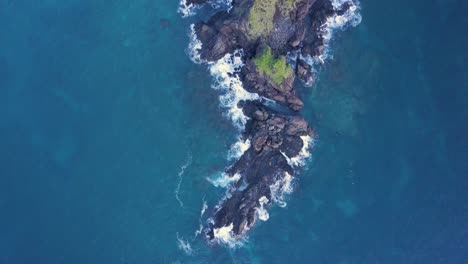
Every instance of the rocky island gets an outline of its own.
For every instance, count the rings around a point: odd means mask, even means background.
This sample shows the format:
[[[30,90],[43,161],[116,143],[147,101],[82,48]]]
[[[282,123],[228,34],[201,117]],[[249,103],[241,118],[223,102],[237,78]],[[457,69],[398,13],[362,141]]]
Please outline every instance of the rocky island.
[[[300,114],[304,104],[295,91],[294,84],[299,81],[306,85],[312,85],[316,77],[316,69],[326,58],[328,51],[327,47],[334,29],[349,24],[358,24],[360,18],[357,13],[358,3],[352,0],[233,0],[226,9],[219,10],[205,21],[199,21],[192,25],[192,39],[191,50],[194,61],[207,63],[215,76],[227,94],[222,102],[229,110],[230,116],[241,130],[240,143],[243,147],[236,160],[224,173],[231,183],[226,195],[214,210],[205,230],[206,237],[211,241],[234,243],[243,238],[244,234],[252,228],[257,220],[268,220],[267,208],[274,203],[283,204],[282,195],[291,191],[291,181],[306,158],[315,136],[312,128]],[[185,11],[205,5],[217,5],[216,1],[200,0],[184,0],[181,4]]]

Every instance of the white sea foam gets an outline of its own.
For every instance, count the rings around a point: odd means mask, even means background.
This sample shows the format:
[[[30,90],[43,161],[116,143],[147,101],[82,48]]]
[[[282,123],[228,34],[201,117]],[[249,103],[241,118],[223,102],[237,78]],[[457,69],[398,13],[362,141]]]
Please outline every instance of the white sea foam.
[[[359,2],[356,0],[331,0],[331,3],[335,11],[342,9],[343,5],[347,4],[349,7],[346,12],[341,15],[335,14],[327,18],[323,25],[320,28],[319,34],[323,39],[324,48],[321,54],[319,54],[313,57],[308,55],[303,56],[300,51],[293,51],[288,53],[289,60],[295,60],[295,58],[299,58],[308,64],[311,68],[312,74],[317,74],[317,66],[324,64],[326,60],[332,58],[330,44],[334,35],[337,30],[344,30],[350,26],[355,27],[361,22],[362,18],[359,12],[360,8]],[[313,85],[313,78],[304,84],[308,85]]]
[[[183,175],[184,175],[186,169],[191,165],[192,159],[192,155],[189,153],[188,157],[186,161],[180,168],[178,175],[179,180],[177,186],[175,190],[175,196],[181,207],[183,207],[183,203],[180,198],[179,195],[179,193],[183,179]]]
[[[224,244],[232,248],[239,247],[243,245],[246,240],[245,236],[241,238],[236,237],[233,231],[233,223],[230,224],[220,228],[214,228],[213,230],[214,238],[215,242],[222,244]]]
[[[312,147],[314,143],[314,141],[312,137],[307,135],[308,136],[301,136],[303,143],[301,150],[297,156],[290,158],[289,163],[290,161],[293,166],[304,166],[306,162],[306,161],[310,156],[310,150]]]
[[[298,167],[303,166],[305,165],[307,160],[310,156],[310,150],[313,146],[314,142],[313,138],[311,136],[305,135],[307,136],[301,136],[302,142],[303,140],[303,145],[299,153],[294,157],[288,157],[285,153],[281,152],[281,153],[286,159],[288,163],[291,167]]]
[[[179,2],[179,6],[178,11],[182,16],[183,17],[187,17],[192,16],[196,13],[196,9],[200,8],[196,5],[191,4],[193,3],[187,3],[187,1],[186,0],[182,0]]]
[[[221,8],[223,8],[227,10],[228,13],[232,8],[232,0],[213,0],[211,1],[210,2],[212,7],[216,9]]]
[[[294,179],[292,175],[287,172],[285,172],[283,176],[278,179],[275,183],[270,186],[272,201],[276,202],[281,207],[286,207],[287,203],[284,200],[284,194],[288,194],[292,193],[293,189],[292,183],[293,179]]]
[[[195,29],[195,24],[191,24],[190,27],[190,31],[189,35],[190,39],[188,49],[189,56],[191,60],[195,63],[199,64],[203,62],[204,62],[201,58],[200,51],[202,48],[202,43],[198,38]]]
[[[324,41],[324,49],[323,53],[317,56],[313,62],[317,61],[323,64],[325,60],[331,57],[330,52],[329,46],[332,38],[336,30],[345,30],[349,26],[354,27],[361,23],[362,18],[359,12],[360,10],[359,2],[354,0],[331,0],[332,5],[335,11],[340,10],[345,4],[350,5],[346,12],[341,15],[335,14],[327,18],[326,22],[322,25],[320,30],[322,34],[320,34]]]
[[[219,174],[213,178],[208,178],[206,179],[216,187],[226,188],[230,186],[232,184],[238,181],[241,177],[241,175],[237,173],[235,174],[231,177],[227,174],[225,173],[221,173]]]
[[[267,221],[269,218],[269,214],[267,210],[264,207],[269,201],[267,197],[266,196],[262,196],[259,200],[260,207],[258,208],[256,208],[258,218],[263,221]]]
[[[195,15],[197,10],[201,8],[201,5],[195,5],[191,3],[187,3],[187,0],[182,0],[179,2],[178,13],[180,13],[183,18],[189,17]],[[212,0],[207,2],[210,4],[212,8],[217,9],[221,9],[219,8],[225,9],[228,13],[232,8],[232,0]]]
[[[241,107],[237,106],[239,102],[245,100],[259,100],[260,98],[257,94],[248,92],[244,89],[241,81],[239,78],[238,74],[244,65],[242,61],[243,51],[241,50],[237,50],[232,54],[227,54],[222,58],[216,62],[210,64],[209,69],[211,74],[215,79],[215,83],[211,86],[215,89],[223,91],[225,93],[219,97],[222,107],[227,108],[227,116],[231,119],[235,126],[241,130],[244,128],[248,118],[244,114]]]
[[[244,153],[245,151],[249,149],[251,145],[249,139],[246,139],[244,142],[240,137],[237,142],[232,145],[228,153],[228,160],[236,160],[240,158]]]
[[[179,237],[179,235],[180,234],[176,233],[178,248],[183,251],[188,255],[193,255],[195,251],[192,248],[189,242],[188,241],[183,239],[183,237]]]
[[[192,61],[199,64],[202,63],[207,63],[211,74],[215,78],[212,88],[222,91],[223,93],[219,98],[222,107],[227,109],[226,115],[234,124],[239,130],[243,130],[248,119],[244,114],[241,107],[237,106],[240,101],[251,100],[260,100],[261,98],[258,94],[249,92],[244,89],[238,74],[244,65],[242,60],[243,50],[241,49],[235,51],[231,54],[227,54],[222,58],[215,62],[207,62],[201,59],[200,51],[202,48],[202,42],[197,37],[194,24],[191,24],[189,33],[190,39],[188,50],[189,55]]]

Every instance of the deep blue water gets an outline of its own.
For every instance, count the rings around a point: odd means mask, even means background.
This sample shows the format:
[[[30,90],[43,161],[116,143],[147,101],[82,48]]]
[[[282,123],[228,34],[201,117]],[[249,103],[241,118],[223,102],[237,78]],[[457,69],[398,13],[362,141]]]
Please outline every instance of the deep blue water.
[[[52,1],[2,0],[0,8],[0,263],[318,263],[323,264],[468,263],[468,67],[467,2],[459,0],[418,1],[362,1],[362,24],[337,35],[332,46],[334,57],[321,71],[318,84],[312,88],[298,88],[306,103],[304,114],[317,131],[319,139],[307,168],[300,176],[286,208],[271,208],[269,221],[258,225],[250,235],[248,245],[238,250],[207,246],[202,239],[192,237],[199,224],[199,214],[204,200],[212,207],[224,191],[214,188],[206,179],[229,164],[225,157],[237,134],[219,107],[217,91],[210,89],[211,78],[203,66],[193,64],[186,55],[188,25],[197,18],[181,19],[176,12],[178,2],[171,0],[122,0],[110,2],[85,0]],[[177,237],[190,241],[196,253],[190,257],[178,248]],[[192,159],[182,176],[179,197],[183,204],[182,208],[175,196],[181,167]]]

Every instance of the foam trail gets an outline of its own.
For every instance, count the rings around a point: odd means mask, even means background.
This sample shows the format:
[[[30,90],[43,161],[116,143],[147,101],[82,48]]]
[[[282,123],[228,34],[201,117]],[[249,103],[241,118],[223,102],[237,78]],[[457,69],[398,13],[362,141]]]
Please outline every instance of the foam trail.
[[[239,130],[243,130],[248,119],[244,114],[241,107],[237,106],[240,101],[251,100],[259,100],[260,98],[257,94],[248,92],[244,89],[241,81],[239,78],[238,74],[244,65],[242,61],[243,51],[241,50],[237,50],[232,54],[227,54],[222,58],[216,62],[210,64],[209,69],[211,74],[215,79],[215,83],[211,86],[215,89],[220,90],[225,93],[220,96],[221,107],[227,108],[227,115]]]
[[[191,246],[189,242],[188,241],[183,239],[183,237],[179,237],[179,235],[180,234],[176,233],[178,248],[183,251],[188,255],[193,255],[194,251]]]
[[[183,176],[185,172],[186,169],[191,165],[192,161],[192,155],[189,153],[188,157],[186,161],[181,167],[179,173],[178,172],[179,181],[175,190],[175,196],[179,203],[181,207],[183,207],[183,203],[180,198],[179,195],[180,188],[183,180]]]
[[[208,208],[207,202],[203,199],[203,203],[202,208],[200,213],[199,222],[199,228],[200,229],[196,230],[194,237],[195,238],[202,233],[203,227],[202,218],[204,214]]]

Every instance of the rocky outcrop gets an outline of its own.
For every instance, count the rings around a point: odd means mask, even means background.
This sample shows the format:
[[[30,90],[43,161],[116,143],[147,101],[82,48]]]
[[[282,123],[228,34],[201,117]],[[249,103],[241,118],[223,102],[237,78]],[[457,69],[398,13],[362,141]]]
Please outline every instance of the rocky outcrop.
[[[251,229],[256,220],[256,215],[259,208],[269,206],[273,200],[271,186],[283,180],[286,174],[293,175],[294,171],[287,159],[297,156],[303,147],[301,136],[311,136],[315,135],[303,117],[297,116],[289,116],[281,114],[263,105],[257,101],[246,101],[243,106],[244,114],[250,118],[243,135],[245,140],[250,140],[252,146],[225,172],[232,177],[237,174],[241,176],[232,188],[230,195],[222,204],[215,214],[207,233],[210,239],[214,239],[214,230],[233,224],[233,231],[235,235],[240,235]]]
[[[210,62],[214,62],[239,49],[243,50],[243,60],[245,64],[238,76],[246,90],[273,101],[274,107],[267,106],[259,101],[241,101],[239,105],[249,119],[242,134],[244,140],[250,142],[250,146],[236,162],[226,170],[226,174],[236,180],[225,197],[215,210],[206,230],[207,237],[211,240],[228,234],[236,239],[252,228],[257,219],[266,217],[264,210],[275,200],[274,190],[281,189],[288,178],[296,173],[291,161],[301,155],[305,146],[304,138],[314,138],[314,132],[299,112],[303,107],[303,103],[294,90],[294,85],[296,78],[309,84],[313,82],[315,77],[311,68],[310,59],[315,58],[323,53],[325,43],[322,27],[329,17],[345,12],[351,6],[344,3],[339,11],[329,0],[233,0],[230,11],[219,11],[207,20],[195,23],[195,33],[202,46],[199,51],[201,59]],[[187,0],[188,4],[204,4],[207,0]]]

